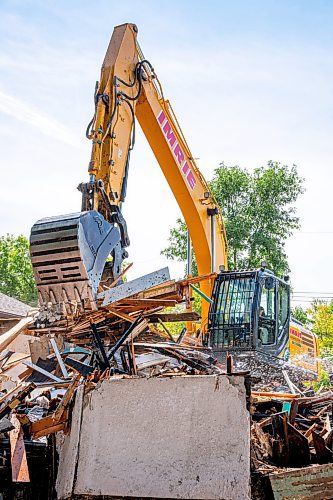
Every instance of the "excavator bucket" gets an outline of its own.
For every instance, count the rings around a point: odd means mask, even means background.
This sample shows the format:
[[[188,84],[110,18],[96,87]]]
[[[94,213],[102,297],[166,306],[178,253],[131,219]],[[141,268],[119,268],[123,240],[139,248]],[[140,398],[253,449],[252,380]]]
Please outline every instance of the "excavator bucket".
[[[51,303],[55,305],[77,303],[81,305],[87,300],[92,309],[96,307],[95,302],[98,289],[107,258],[120,242],[120,232],[118,227],[107,222],[101,214],[94,210],[90,211],[41,219],[35,223],[31,230],[30,243],[31,260],[39,294],[40,305]]]

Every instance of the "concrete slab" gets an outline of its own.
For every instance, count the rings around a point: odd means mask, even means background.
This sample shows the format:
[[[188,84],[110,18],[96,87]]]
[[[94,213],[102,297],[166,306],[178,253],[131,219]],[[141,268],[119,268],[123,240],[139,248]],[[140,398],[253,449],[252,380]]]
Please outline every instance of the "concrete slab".
[[[60,464],[57,485],[58,499],[68,498],[71,490],[75,496],[86,495],[91,498],[106,497],[216,499],[241,500],[250,498],[250,428],[249,415],[246,409],[246,397],[243,376],[212,375],[168,378],[134,379],[112,379],[105,381],[84,397],[80,439],[73,435],[79,431],[77,406],[79,399],[75,405],[71,435],[67,437],[60,453]]]

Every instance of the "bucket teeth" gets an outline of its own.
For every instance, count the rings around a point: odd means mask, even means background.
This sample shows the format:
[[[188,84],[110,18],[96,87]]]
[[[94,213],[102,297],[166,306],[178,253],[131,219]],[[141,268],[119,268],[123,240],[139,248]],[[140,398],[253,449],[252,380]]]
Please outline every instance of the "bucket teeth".
[[[83,303],[87,301],[91,308],[96,308],[96,298],[106,259],[120,242],[120,232],[118,227],[107,222],[101,214],[96,211],[87,211],[78,213],[47,218],[37,221],[32,228],[30,239],[30,252],[32,264],[41,304],[46,304],[50,302],[54,304],[65,304],[70,307],[71,303],[76,304],[81,308]]]

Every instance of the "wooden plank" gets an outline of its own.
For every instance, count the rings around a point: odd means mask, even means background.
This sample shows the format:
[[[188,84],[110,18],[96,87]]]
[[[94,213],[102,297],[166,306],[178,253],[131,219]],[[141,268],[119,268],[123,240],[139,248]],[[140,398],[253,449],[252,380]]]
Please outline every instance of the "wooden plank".
[[[71,400],[73,394],[79,383],[81,376],[79,373],[74,379],[64,395],[59,405],[54,414],[54,418],[59,421],[63,413],[67,408]]]
[[[296,416],[298,412],[298,403],[297,399],[295,399],[291,401],[291,406],[289,416],[289,420],[291,424],[293,424],[295,420]]]
[[[23,431],[20,423],[18,419],[14,413],[11,417],[11,422],[14,426],[14,429],[9,432],[11,454],[12,482],[30,482],[29,472],[28,467],[25,447],[24,440]]]
[[[151,342],[135,342],[134,345],[137,346],[145,347],[150,348],[160,348],[158,347],[174,350],[181,351],[188,350],[193,351],[191,350],[196,350],[200,351],[201,350],[205,351],[210,352],[209,348],[200,346],[187,346],[179,344],[174,343],[162,342],[155,343]]]
[[[161,313],[153,314],[148,317],[149,322],[156,323],[160,320],[163,322],[178,322],[195,321],[199,321],[201,316],[197,313],[192,311],[191,312],[173,313]]]
[[[292,383],[286,370],[282,370],[282,373],[292,394],[296,394],[295,388],[294,388]]]
[[[22,363],[36,371],[37,371],[51,379],[57,382],[62,382],[62,379],[59,378],[49,372],[30,362],[31,361],[23,360]]]
[[[208,274],[207,274],[189,278],[187,278],[183,280],[178,281],[177,284],[184,286],[191,284],[195,284],[203,281],[210,280],[215,280],[217,273],[213,272]]]
[[[30,324],[35,320],[31,317],[26,317],[22,319],[17,323],[17,324],[8,331],[0,336],[0,352],[1,352],[6,348],[7,348],[10,343],[14,341],[17,336]]]
[[[66,368],[62,359],[57,345],[55,340],[53,336],[51,336],[50,339],[51,344],[57,359],[63,375],[65,379],[69,378],[69,376]]]
[[[110,284],[109,288],[114,288],[112,287],[116,286],[126,273],[133,265],[133,263],[129,263],[126,267],[126,268],[122,270],[118,277]]]
[[[33,435],[35,439],[50,435],[51,434],[61,431],[65,430],[67,426],[67,419],[66,421],[59,423],[56,424],[44,429],[37,432]]]
[[[297,398],[297,395],[293,394],[285,393],[264,392],[258,391],[253,391],[251,392],[252,396],[267,397],[270,399],[274,398],[283,399],[290,399]]]
[[[110,307],[109,306],[108,311],[114,315],[131,323],[133,323],[135,320],[136,319],[123,312]]]
[[[317,432],[313,431],[312,432],[312,438],[315,450],[316,451],[317,461],[320,464],[325,464],[331,462],[333,462],[333,452],[328,448],[327,447],[324,438],[320,436]]]
[[[68,416],[68,411],[66,410],[62,414],[60,419],[55,419],[53,415],[45,417],[39,420],[32,423],[31,424],[29,429],[31,436],[35,439],[45,436],[63,429],[67,426]]]
[[[130,298],[126,298],[119,302],[117,305],[122,306],[136,306],[139,308],[152,308],[161,306],[166,307],[171,307],[176,305],[177,301],[176,300],[164,299],[152,299]]]
[[[162,284],[156,287],[150,288],[133,296],[133,298],[150,299],[162,299],[175,300],[177,301],[182,300],[182,295],[179,290],[179,288],[173,280]]]

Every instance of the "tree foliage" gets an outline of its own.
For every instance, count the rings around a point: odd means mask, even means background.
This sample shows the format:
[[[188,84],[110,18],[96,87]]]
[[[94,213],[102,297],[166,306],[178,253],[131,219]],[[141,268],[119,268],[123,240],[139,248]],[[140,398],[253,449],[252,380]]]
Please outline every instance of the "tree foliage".
[[[304,309],[299,305],[292,309],[292,317],[302,322],[305,326],[313,331],[318,337],[322,355],[324,352],[325,357],[329,356],[333,358],[333,301],[327,303],[322,301],[315,300],[308,309]]]
[[[324,303],[319,301],[315,301],[312,305],[308,312],[312,326],[312,329],[318,336],[321,348],[326,349],[333,350],[333,300],[329,303]]]
[[[37,300],[37,291],[33,274],[29,251],[29,242],[23,235],[18,236],[8,235],[0,237],[0,291],[10,296],[32,305],[36,304]]]
[[[302,324],[306,326],[310,326],[310,321],[309,312],[306,310],[301,307],[303,306],[298,305],[291,309],[291,316],[302,323]]]
[[[269,161],[266,166],[250,170],[236,166],[229,167],[222,163],[215,171],[210,186],[223,214],[228,239],[229,249],[228,261],[230,269],[237,269],[259,267],[262,261],[266,261],[269,268],[279,275],[289,272],[286,252],[284,248],[286,240],[299,226],[299,219],[296,215],[295,203],[299,195],[304,192],[303,185],[303,180],[298,174],[296,166],[288,167],[277,162]],[[178,219],[175,227],[171,229],[168,247],[161,252],[169,258],[186,261],[186,226],[184,220]]]

